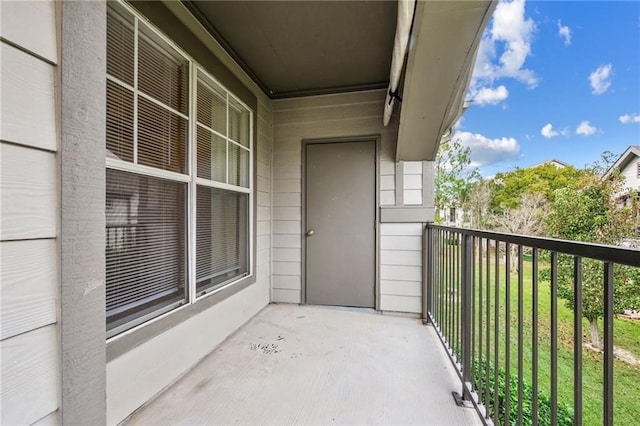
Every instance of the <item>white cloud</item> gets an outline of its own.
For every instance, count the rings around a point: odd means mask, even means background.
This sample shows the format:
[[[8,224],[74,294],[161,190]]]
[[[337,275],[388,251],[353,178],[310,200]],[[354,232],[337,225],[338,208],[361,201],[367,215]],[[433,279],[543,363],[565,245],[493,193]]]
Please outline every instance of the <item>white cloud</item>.
[[[565,128],[560,130],[554,129],[551,123],[547,123],[541,130],[541,135],[548,139],[553,137],[560,136],[567,136],[569,133],[568,129]]]
[[[625,114],[619,117],[619,121],[624,124],[631,123],[640,123],[640,115],[636,114]]]
[[[588,136],[592,135],[596,133],[597,129],[596,127],[590,125],[590,121],[582,121],[578,127],[576,129],[576,134],[582,135],[584,136]]]
[[[610,80],[612,72],[612,67],[611,63],[606,65],[602,65],[590,74],[588,78],[592,89],[592,93],[598,95],[605,93],[611,85],[611,81]]]
[[[560,20],[558,20],[558,33],[564,40],[565,47],[571,44],[571,31],[569,27],[565,25],[563,26]]]
[[[472,86],[482,87],[500,78],[513,78],[531,87],[536,87],[538,79],[532,70],[524,68],[524,64],[527,58],[531,53],[531,43],[536,26],[532,18],[525,18],[525,0],[514,0],[512,1],[501,1],[496,8],[490,26],[482,38],[473,74]]]
[[[495,105],[503,101],[508,97],[509,93],[507,89],[504,85],[494,88],[485,87],[478,89],[471,89],[471,96],[472,100],[475,104],[482,105]]]
[[[504,137],[496,139],[490,139],[480,134],[476,134],[469,132],[457,132],[453,138],[459,140],[462,145],[470,148],[470,153],[471,167],[478,167],[493,164],[518,157],[520,151],[520,147],[516,139]]]
[[[557,136],[559,136],[559,133],[557,131],[553,130],[553,127],[551,123],[547,123],[541,130],[541,134],[546,138],[551,138]]]

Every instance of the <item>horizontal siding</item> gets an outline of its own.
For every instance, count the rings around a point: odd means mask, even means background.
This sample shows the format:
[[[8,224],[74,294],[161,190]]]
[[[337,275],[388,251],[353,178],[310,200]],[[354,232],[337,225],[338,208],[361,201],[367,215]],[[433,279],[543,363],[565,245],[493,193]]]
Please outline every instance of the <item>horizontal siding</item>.
[[[295,289],[281,289],[273,288],[273,294],[274,302],[279,303],[290,303],[295,304],[300,303],[301,296],[299,288]]]
[[[403,205],[423,205],[422,192],[422,187],[423,175],[422,177],[423,167],[422,162],[411,161],[403,162]]]
[[[0,240],[7,240],[42,238],[55,238],[57,231],[58,212],[57,181],[58,173],[55,154],[39,150],[9,144],[0,143],[0,160],[1,164],[0,175]]]
[[[4,339],[38,328],[55,323],[57,315],[58,281],[57,258],[57,249],[55,240],[50,239],[42,240],[6,241],[0,243],[0,279],[2,296],[0,300],[0,339]]]
[[[30,424],[40,420],[58,408],[59,368],[58,334],[56,325],[50,325],[4,340],[0,344],[2,385],[0,391],[2,406],[0,417],[0,424],[7,425]]]
[[[59,424],[58,407],[61,371],[59,332],[57,322],[59,307],[59,256],[56,239],[58,231],[59,211],[58,131],[56,109],[56,66],[58,54],[55,6],[53,1],[0,2],[0,78],[0,201],[0,424]]]
[[[0,50],[0,84],[2,88],[0,92],[1,107],[0,122],[0,139],[29,146],[55,151],[57,146],[54,86],[54,79],[55,67],[36,58],[5,43],[1,43]],[[6,22],[4,16],[1,21]]]
[[[0,1],[0,35],[5,39],[53,63],[57,63],[57,52],[54,1]],[[3,85],[3,90],[7,87]]]
[[[302,239],[302,141],[308,139],[373,135],[381,135],[380,169],[380,200],[383,205],[395,205],[395,174],[394,151],[397,127],[397,123],[384,128],[382,124],[383,103],[386,93],[383,90],[280,100],[273,101],[274,133],[273,170],[273,208],[272,212],[273,226],[273,301],[299,304],[302,284],[301,274],[303,266],[301,257]]]
[[[56,410],[37,421],[32,425],[35,426],[56,426],[61,424],[60,419],[60,415],[59,410]]]
[[[384,311],[390,311],[412,313],[421,313],[422,308],[421,305],[421,298],[419,297],[400,296],[392,295],[387,295],[381,300],[380,309]]]
[[[257,210],[256,251],[257,255],[256,264],[257,270],[256,274],[258,281],[262,280],[261,285],[267,286],[269,290],[269,302],[271,298],[271,264],[272,260],[271,239],[272,205],[272,159],[273,139],[272,116],[270,101],[258,99],[257,124],[258,128],[257,139],[257,198]]]
[[[418,223],[383,223],[380,228],[380,310],[416,313],[420,313],[422,308],[422,264],[423,260],[422,241],[423,225]]]

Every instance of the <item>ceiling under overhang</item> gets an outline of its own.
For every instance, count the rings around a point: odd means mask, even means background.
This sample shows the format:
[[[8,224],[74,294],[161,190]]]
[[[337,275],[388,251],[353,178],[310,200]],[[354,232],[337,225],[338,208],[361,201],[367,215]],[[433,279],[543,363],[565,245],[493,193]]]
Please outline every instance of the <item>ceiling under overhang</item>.
[[[383,1],[226,1],[185,0],[181,2],[271,99],[384,88],[388,87],[396,24],[397,0]],[[410,44],[401,85],[402,92],[396,160],[434,160],[442,137],[461,116],[480,39],[498,1],[492,0],[471,0],[467,1],[417,1]]]
[[[387,87],[395,30],[397,1],[209,1],[195,0],[182,2],[272,99],[278,98],[380,88]]]

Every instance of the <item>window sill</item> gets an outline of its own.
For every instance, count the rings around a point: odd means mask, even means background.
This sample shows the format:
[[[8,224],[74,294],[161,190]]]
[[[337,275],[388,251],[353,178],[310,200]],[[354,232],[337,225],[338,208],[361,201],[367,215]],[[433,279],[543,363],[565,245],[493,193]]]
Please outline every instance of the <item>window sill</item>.
[[[185,305],[126,332],[123,333],[108,340],[106,346],[107,362],[111,361],[196,315],[212,307],[222,301],[232,296],[256,282],[255,274],[243,278],[214,291],[198,299],[195,303]]]

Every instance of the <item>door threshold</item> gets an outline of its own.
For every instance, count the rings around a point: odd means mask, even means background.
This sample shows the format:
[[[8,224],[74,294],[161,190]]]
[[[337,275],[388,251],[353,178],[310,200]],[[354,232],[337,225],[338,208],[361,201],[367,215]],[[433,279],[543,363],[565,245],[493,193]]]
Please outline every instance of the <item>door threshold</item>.
[[[336,305],[320,305],[308,304],[305,306],[310,306],[330,309],[343,311],[347,311],[365,313],[380,315],[383,313],[373,308],[361,307],[342,306]]]

